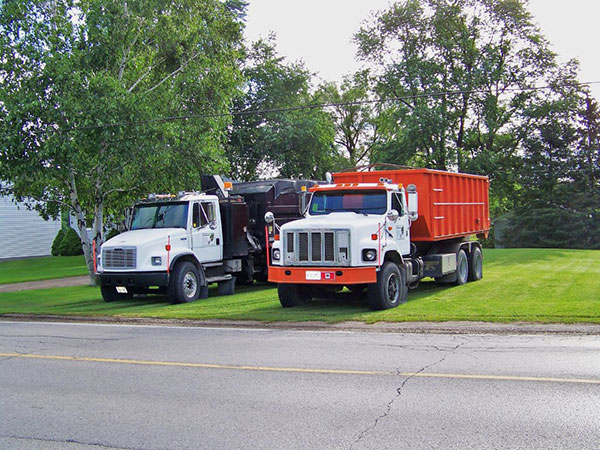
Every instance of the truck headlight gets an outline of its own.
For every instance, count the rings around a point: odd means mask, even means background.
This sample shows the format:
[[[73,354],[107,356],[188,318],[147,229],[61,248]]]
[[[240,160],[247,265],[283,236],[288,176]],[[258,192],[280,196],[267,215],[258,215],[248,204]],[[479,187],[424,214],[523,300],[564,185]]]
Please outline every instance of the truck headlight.
[[[159,256],[153,256],[151,259],[151,264],[154,266],[161,266],[162,264],[162,258]]]
[[[280,260],[281,253],[280,249],[273,249],[273,253],[272,254],[273,260],[277,261]]]
[[[362,257],[363,261],[365,261],[372,262],[376,260],[377,255],[377,251],[374,249],[363,249],[362,253]]]

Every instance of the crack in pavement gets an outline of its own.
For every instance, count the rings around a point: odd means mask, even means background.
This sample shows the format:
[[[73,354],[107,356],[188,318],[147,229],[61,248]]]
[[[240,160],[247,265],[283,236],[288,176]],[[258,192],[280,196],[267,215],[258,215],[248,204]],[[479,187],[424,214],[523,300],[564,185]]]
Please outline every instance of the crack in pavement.
[[[0,344],[4,346],[11,345],[20,344],[21,348],[25,346],[18,339],[12,340],[9,338],[29,338],[36,339],[36,341],[23,341],[30,345],[56,346],[63,345],[76,349],[89,348],[98,345],[111,342],[117,342],[134,339],[134,337],[114,338],[86,337],[79,337],[55,335],[0,335]],[[18,350],[14,350],[15,353],[29,354],[29,352],[18,352]],[[0,361],[5,360],[6,359],[0,359]],[[47,348],[42,350],[48,350]]]
[[[46,442],[61,443],[72,444],[90,446],[101,448],[111,449],[118,450],[143,450],[145,449],[133,447],[117,447],[97,442],[86,442],[80,441],[73,439],[63,439],[37,438],[31,437],[12,435],[0,435],[0,438],[4,438],[11,439],[29,441]]]
[[[42,352],[49,350],[50,349],[44,348],[38,348],[40,349],[36,349],[26,352],[22,352],[16,351],[12,352],[15,353],[19,355],[29,355]],[[22,356],[8,356],[6,357],[0,358],[0,362],[2,362],[17,358],[19,358]]]
[[[441,350],[447,352],[442,358],[437,361],[423,367],[407,376],[396,390],[396,395],[387,403],[385,412],[375,419],[374,423],[362,431],[353,444],[358,444],[367,434],[376,429],[380,421],[388,416],[391,411],[392,407],[395,402],[402,394],[402,390],[409,381],[417,375],[445,361],[449,356],[453,354],[461,347],[467,343],[466,338],[464,341],[452,348]],[[403,373],[401,368],[397,368],[395,373],[399,376]]]

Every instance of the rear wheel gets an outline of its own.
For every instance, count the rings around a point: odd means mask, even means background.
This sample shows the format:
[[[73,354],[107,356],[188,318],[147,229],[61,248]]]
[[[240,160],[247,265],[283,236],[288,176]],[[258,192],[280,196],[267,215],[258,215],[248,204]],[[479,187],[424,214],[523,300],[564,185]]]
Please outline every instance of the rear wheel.
[[[133,293],[129,289],[127,293],[118,293],[115,286],[101,286],[101,294],[105,302],[112,302],[122,300],[127,300],[133,298]]]
[[[390,261],[383,264],[377,276],[377,283],[368,285],[367,297],[369,306],[372,310],[381,310],[393,308],[407,301],[408,289],[406,282],[406,272],[404,268]]]
[[[475,247],[470,256],[469,261],[469,274],[468,281],[477,281],[482,279],[482,261],[483,259],[481,250],[479,247]]]
[[[465,251],[461,249],[457,254],[457,270],[456,268],[457,277],[455,283],[457,285],[461,285],[465,284],[468,280],[469,274],[469,265],[467,257]]]
[[[185,303],[195,301],[199,296],[203,286],[201,285],[202,281],[199,271],[195,264],[188,262],[183,262],[176,265],[169,280],[169,284],[168,295],[171,303]]]
[[[309,303],[312,299],[309,289],[304,286],[295,284],[286,284],[280,283],[278,286],[278,294],[281,305],[285,308],[299,306]]]

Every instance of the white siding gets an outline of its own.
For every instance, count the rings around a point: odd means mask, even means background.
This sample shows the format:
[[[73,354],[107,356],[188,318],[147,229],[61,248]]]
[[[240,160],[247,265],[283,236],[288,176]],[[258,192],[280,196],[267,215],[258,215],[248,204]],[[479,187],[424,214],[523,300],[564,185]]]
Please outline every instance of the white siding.
[[[0,260],[10,258],[37,256],[47,256],[51,254],[51,247],[53,240],[61,226],[60,220],[45,221],[34,211],[27,210],[25,206],[15,204],[10,197],[0,197]]]

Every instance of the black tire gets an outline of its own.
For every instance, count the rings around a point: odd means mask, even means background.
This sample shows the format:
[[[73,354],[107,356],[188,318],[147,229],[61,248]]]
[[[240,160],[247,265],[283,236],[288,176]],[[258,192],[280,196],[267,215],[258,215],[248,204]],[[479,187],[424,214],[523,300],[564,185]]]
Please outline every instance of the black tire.
[[[128,293],[119,293],[116,291],[116,287],[112,286],[101,286],[101,294],[105,302],[111,302],[123,300],[128,300],[132,298],[133,294],[128,289]]]
[[[309,289],[301,285],[280,283],[278,286],[278,294],[281,305],[285,308],[305,305],[311,301],[312,299]]]
[[[196,265],[190,262],[181,262],[177,264],[172,272],[169,282],[168,295],[170,302],[174,304],[179,303],[187,303],[197,300],[204,285],[204,280],[199,271]]]
[[[392,262],[388,261],[383,264],[377,276],[377,283],[368,285],[367,290],[367,299],[369,307],[373,310],[383,310],[393,308],[407,301],[408,289],[406,282],[406,273],[404,268]]]
[[[468,281],[469,273],[469,265],[467,257],[465,251],[461,249],[457,254],[457,266],[456,273],[457,277],[454,285],[464,285]]]
[[[483,275],[482,270],[482,264],[483,258],[481,249],[479,247],[475,247],[472,252],[469,259],[469,274],[468,281],[476,281],[481,280]]]

